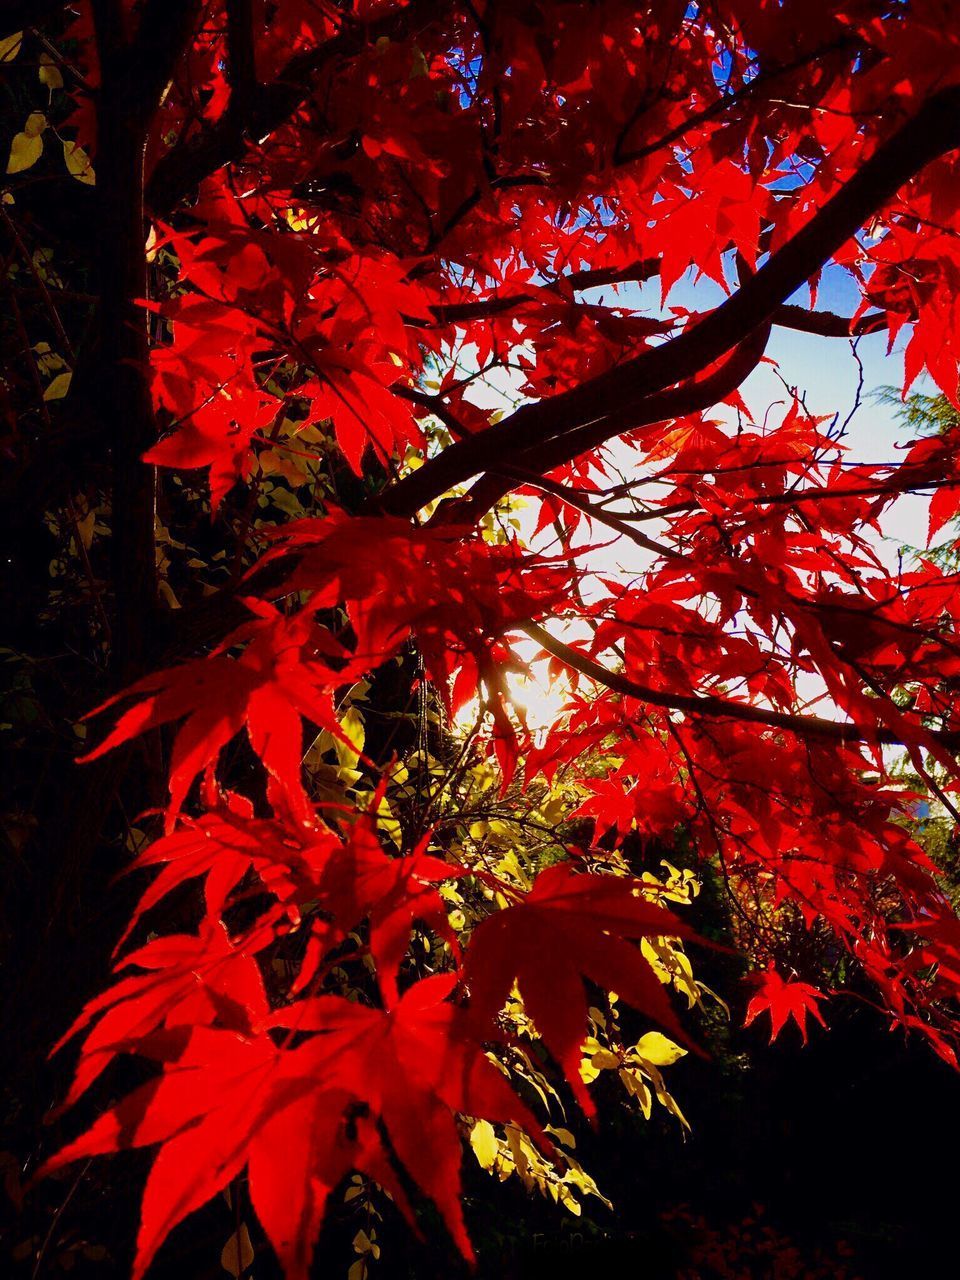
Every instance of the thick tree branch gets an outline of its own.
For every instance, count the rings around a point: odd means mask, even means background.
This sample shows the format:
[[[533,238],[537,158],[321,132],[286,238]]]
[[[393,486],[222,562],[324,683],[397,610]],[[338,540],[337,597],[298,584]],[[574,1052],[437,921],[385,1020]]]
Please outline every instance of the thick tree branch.
[[[535,474],[545,474],[600,446],[608,440],[625,432],[707,409],[732,393],[741,384],[763,357],[771,326],[765,325],[740,346],[718,369],[708,376],[659,393],[577,430],[560,435],[535,449],[521,453],[513,460],[515,465]],[[494,467],[469,490],[468,506],[458,509],[458,518],[476,521],[516,486],[508,468],[497,471]]]
[[[748,336],[816,272],[881,207],[930,162],[960,145],[960,85],[938,92],[864,163],[848,182],[732,296],[703,319],[663,345],[649,349],[607,373],[559,395],[524,406],[492,428],[451,447],[394,486],[382,499],[382,508],[396,514],[412,514],[455,485],[484,470],[491,457],[517,455],[558,434],[595,423],[624,407],[694,376]]]
[[[689,695],[668,692],[640,684],[619,673],[612,672],[584,654],[558,640],[537,623],[524,624],[523,630],[547,652],[567,666],[615,692],[669,710],[679,711],[688,716],[736,720],[842,744],[861,742],[902,745],[902,738],[890,730],[856,723],[835,721],[817,716],[781,712],[710,695]],[[960,744],[960,731],[937,731],[923,729],[917,736],[927,735],[949,750],[955,750]]]
[[[124,77],[126,101],[137,108],[139,125],[145,129],[165,97],[173,78],[177,61],[189,41],[203,6],[202,0],[149,0],[141,9],[141,18],[135,35],[121,66],[114,67],[113,73],[118,80]]]
[[[889,327],[886,312],[870,312],[856,321],[829,311],[815,311],[793,304],[783,304],[775,309],[771,317],[773,325],[826,337],[854,338],[881,331]],[[438,324],[462,323],[503,314],[540,302],[538,295],[520,292],[515,294],[494,296],[472,302],[440,304],[431,308]],[[617,282],[641,282],[658,273],[660,260],[647,260],[617,275]],[[557,283],[568,282],[576,292],[603,286],[609,273],[584,271],[575,276],[584,277],[584,283],[574,283],[574,275],[565,276]],[[662,326],[664,333],[675,327],[675,322],[664,320]],[[654,264],[648,270],[648,262]],[[411,318],[410,324],[418,323]],[[588,277],[602,277],[594,280]]]
[[[889,326],[886,312],[872,312],[863,316],[857,321],[826,311],[817,311],[786,303],[775,310],[773,320],[775,325],[821,336],[853,338],[884,330]]]
[[[226,8],[227,76],[231,89],[228,111],[244,116],[256,99],[257,84],[253,25],[254,17],[252,0],[227,0]]]
[[[144,152],[149,124],[170,82],[176,61],[189,39],[200,8],[200,0],[152,0],[144,7],[136,37],[127,42],[120,5],[110,0],[95,0],[93,13],[102,74],[98,105],[98,197],[102,212],[98,354],[98,410],[110,447],[112,471],[112,570],[114,605],[112,660],[118,679],[128,679],[140,671],[157,608],[155,537],[155,470],[140,459],[155,440],[146,313],[137,302],[148,294],[143,196]]]
[[[543,288],[559,291],[561,288],[579,292],[615,284],[645,281],[657,274],[660,267],[660,259],[646,258],[619,267],[577,271],[559,277],[546,283]],[[520,292],[515,294],[495,296],[472,302],[439,305],[431,308],[439,324],[466,322],[511,311],[540,300],[537,294]]]

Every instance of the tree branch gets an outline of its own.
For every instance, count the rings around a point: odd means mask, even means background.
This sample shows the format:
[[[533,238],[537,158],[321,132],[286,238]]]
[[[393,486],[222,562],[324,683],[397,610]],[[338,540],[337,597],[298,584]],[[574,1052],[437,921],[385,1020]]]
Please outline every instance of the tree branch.
[[[854,233],[908,181],[933,160],[960,145],[960,85],[938,92],[864,163],[848,182],[731,297],[700,321],[670,341],[647,350],[609,372],[551,398],[524,406],[490,429],[454,445],[396,484],[381,500],[382,508],[392,513],[411,515],[432,500],[485,468],[489,457],[513,455],[530,449],[557,434],[594,423],[694,375],[742,341],[803,285]]]
[[[227,76],[231,89],[228,110],[243,116],[255,101],[258,86],[256,73],[253,31],[254,17],[252,0],[227,0],[226,9]]]
[[[523,485],[537,488],[585,514],[592,520],[607,526],[635,544],[655,555],[673,559],[683,559],[683,554],[674,548],[647,536],[613,513],[609,513],[586,498],[577,490],[521,468],[504,466],[501,472]]]
[[[110,450],[112,522],[111,552],[114,605],[111,658],[117,678],[124,681],[140,673],[157,609],[155,534],[155,469],[142,461],[142,455],[156,440],[150,384],[147,314],[136,301],[148,295],[143,197],[144,152],[149,124],[169,85],[177,58],[188,41],[200,9],[200,0],[149,0],[143,10],[137,35],[127,42],[119,0],[94,0],[93,13],[101,70],[101,86],[98,98],[98,197],[102,213],[102,234],[99,247],[99,285],[97,398],[99,415]]]
[[[741,384],[762,358],[770,332],[769,324],[762,327],[736,350],[721,367],[708,376],[659,393],[610,415],[600,421],[558,436],[535,449],[521,453],[515,460],[516,465],[538,474],[545,474],[598,447],[614,436],[662,421],[685,416],[710,407],[726,397]],[[509,476],[509,470],[492,469],[470,489],[468,496],[469,507],[459,509],[458,518],[476,521],[517,485]]]
[[[888,325],[887,314],[879,311],[868,313],[855,322],[851,319],[826,311],[817,311],[790,304],[778,307],[773,316],[773,323],[778,326],[827,337],[855,338],[886,329]]]
[[[861,742],[896,745],[902,744],[902,738],[891,731],[853,722],[834,721],[821,717],[781,712],[710,695],[689,695],[667,692],[640,684],[605,667],[555,638],[537,623],[529,622],[521,628],[547,652],[567,666],[615,692],[669,710],[679,711],[691,716],[718,719],[731,719],[843,744]],[[920,733],[930,736],[947,749],[954,750],[960,745],[960,731],[924,730]]]
[[[734,107],[761,94],[769,85],[814,63],[821,63],[829,53],[847,51],[851,52],[863,46],[848,37],[843,37],[806,53],[792,62],[762,71],[735,92],[723,94],[701,110],[690,114],[678,125],[654,140],[632,149],[626,149],[624,143],[640,118],[641,112],[626,122],[615,149],[614,162],[621,165],[643,159],[678,141],[690,131],[725,113]]]
[[[645,258],[619,267],[590,269],[569,273],[545,284],[542,288],[559,290],[565,288],[578,292],[614,284],[645,281],[659,272],[660,262],[659,258]],[[496,296],[472,302],[436,305],[431,309],[440,324],[463,322],[503,313],[539,301],[538,295],[521,292],[504,296]]]

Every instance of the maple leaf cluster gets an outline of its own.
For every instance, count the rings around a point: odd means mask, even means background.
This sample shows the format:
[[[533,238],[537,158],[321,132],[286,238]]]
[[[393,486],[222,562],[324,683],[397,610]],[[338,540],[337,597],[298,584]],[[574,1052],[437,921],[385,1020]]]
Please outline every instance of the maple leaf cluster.
[[[151,296],[134,300],[151,336],[148,379],[159,433],[142,455],[171,507],[192,493],[214,529],[230,531],[236,552],[215,643],[143,672],[90,715],[112,717],[87,759],[161,731],[168,748],[164,831],[134,863],[155,870],[125,933],[118,981],[92,999],[65,1038],[83,1037],[69,1102],[77,1102],[120,1054],[148,1059],[155,1073],[46,1166],[130,1147],[159,1146],[146,1186],[134,1277],[142,1277],[169,1231],[246,1169],[253,1207],[290,1280],[306,1277],[329,1196],[351,1171],[378,1182],[412,1221],[411,1183],[434,1202],[459,1249],[473,1257],[459,1197],[462,1123],[482,1121],[521,1128],[549,1161],[553,1144],[496,1055],[515,1038],[502,1013],[516,999],[585,1112],[594,1112],[580,1067],[594,987],[613,992],[680,1042],[691,1043],[670,999],[669,941],[696,937],[630,863],[630,848],[689,846],[722,874],[754,959],[777,958],[778,922],[788,913],[829,935],[875,986],[887,1014],[954,1063],[960,1028],[960,926],[934,865],[906,828],[917,797],[894,776],[890,749],[902,748],[919,782],[955,818],[960,577],[922,552],[893,574],[877,550],[882,519],[904,495],[929,495],[931,539],[960,513],[960,440],[954,427],[888,461],[858,461],[838,417],[813,415],[797,392],[762,413],[745,381],[764,359],[771,328],[807,331],[835,344],[883,331],[906,344],[905,392],[924,371],[959,410],[960,9],[948,0],[691,4],[679,0],[499,4],[369,0],[352,4],[177,2],[183,37],[144,126]],[[366,752],[343,710],[414,653],[417,671],[406,692],[448,727],[475,700],[487,721],[478,741],[502,788],[573,779],[579,831],[535,877],[509,879],[435,828],[425,722],[417,753]],[[67,128],[100,168],[105,125],[87,89],[117,73],[101,18],[83,5],[67,33],[82,77]],[[538,739],[518,716],[510,681],[528,644],[571,684],[564,714]],[[821,1020],[817,987],[764,969],[747,1018]],[[142,937],[184,885],[200,896],[193,930]],[[450,924],[449,886],[466,884],[483,905],[470,931]],[[325,795],[308,760],[321,738],[339,755],[338,790]],[[816,306],[826,273],[862,299],[849,316]],[[416,791],[420,821],[396,824],[389,795],[401,773]],[[711,310],[681,306],[678,286],[696,275],[724,296]],[[624,574],[590,559],[607,536],[636,558]],[[151,2],[129,6],[131,58],[150,19]],[[416,930],[434,939],[428,965],[410,944]]]

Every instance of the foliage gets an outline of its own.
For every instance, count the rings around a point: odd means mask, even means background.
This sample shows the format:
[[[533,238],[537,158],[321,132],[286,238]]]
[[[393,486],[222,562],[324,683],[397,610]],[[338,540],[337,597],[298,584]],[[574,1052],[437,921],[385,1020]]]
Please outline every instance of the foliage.
[[[670,1219],[670,1228],[684,1240],[691,1263],[677,1272],[679,1280],[747,1280],[747,1277],[769,1275],[779,1280],[829,1278],[847,1280],[856,1274],[850,1267],[848,1259],[852,1250],[848,1242],[839,1242],[835,1255],[806,1254],[766,1219],[764,1206],[755,1203],[751,1212],[729,1232],[719,1230],[684,1207],[680,1207]]]
[[[952,437],[958,426],[958,415],[956,407],[950,399],[942,393],[930,395],[915,391],[903,397],[895,387],[879,388],[878,398],[881,402],[894,406],[897,417],[910,431]],[[955,524],[956,512],[950,489],[946,487],[935,492],[931,500],[928,524],[928,556],[947,570],[956,570],[955,538],[933,547],[934,539]]]
[[[244,1191],[289,1280],[307,1276],[328,1203],[341,1189],[368,1214],[354,1239],[356,1279],[377,1256],[375,1184],[416,1227],[434,1207],[463,1256],[474,1256],[459,1195],[464,1137],[481,1167],[577,1211],[601,1190],[579,1163],[563,1108],[614,1082],[644,1117],[657,1105],[686,1125],[664,1075],[698,1041],[686,1015],[712,996],[697,979],[686,948],[707,942],[684,917],[702,881],[723,884],[734,944],[758,966],[747,1018],[824,1022],[824,993],[797,957],[801,931],[842,982],[865,986],[889,1019],[957,1064],[960,930],[951,897],[908,825],[921,787],[953,818],[959,723],[954,708],[960,578],[926,553],[892,573],[876,549],[879,522],[903,496],[931,493],[930,538],[960,512],[960,437],[951,414],[892,463],[852,458],[840,419],[814,416],[794,390],[779,407],[747,404],[773,325],[842,343],[882,330],[905,343],[906,391],[923,371],[958,409],[957,183],[960,141],[960,14],[945,0],[778,5],[763,0],[530,3],[95,0],[41,7],[34,30],[3,32],[0,55],[15,104],[1,212],[10,313],[2,407],[26,515],[55,548],[29,598],[85,664],[83,719],[52,731],[81,742],[87,776],[55,841],[92,840],[120,812],[133,873],[154,869],[121,934],[116,980],[93,995],[60,1044],[83,1037],[67,1104],[93,1102],[97,1118],[44,1167],[133,1147],[158,1147],[145,1188],[134,1276],[143,1276],[169,1232],[217,1193]],[[46,672],[14,646],[10,732],[20,734]],[[95,220],[90,245],[63,252],[50,190]],[[521,692],[547,668],[566,693],[544,726],[525,716]],[[816,308],[819,281],[842,277],[863,301],[849,317]],[[692,275],[726,295],[711,311],[682,305]],[[253,1249],[240,1216],[223,1265],[241,1274]],[[891,763],[891,746],[907,753],[915,784]]]

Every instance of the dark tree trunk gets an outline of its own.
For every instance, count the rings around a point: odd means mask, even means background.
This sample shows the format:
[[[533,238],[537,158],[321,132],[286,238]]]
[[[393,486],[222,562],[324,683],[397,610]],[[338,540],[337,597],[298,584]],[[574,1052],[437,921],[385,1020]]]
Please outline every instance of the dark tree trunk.
[[[147,295],[143,185],[145,130],[129,98],[129,76],[105,78],[101,110],[98,179],[102,185],[101,302],[99,333],[100,381],[98,400],[112,459],[112,569],[114,596],[111,643],[113,671],[120,682],[142,671],[145,637],[149,635],[157,600],[157,584],[154,537],[156,470],[140,460],[155,438],[148,372],[147,311],[136,303]]]

